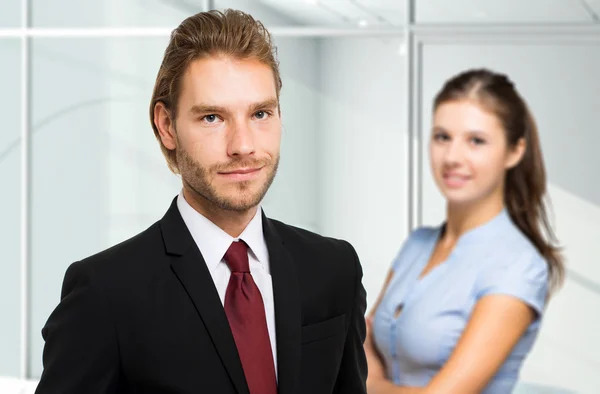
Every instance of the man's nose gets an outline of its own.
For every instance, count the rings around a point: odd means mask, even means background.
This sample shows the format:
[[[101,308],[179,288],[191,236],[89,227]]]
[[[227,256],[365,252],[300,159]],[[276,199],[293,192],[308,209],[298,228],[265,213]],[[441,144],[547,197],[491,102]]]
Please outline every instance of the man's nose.
[[[234,123],[228,145],[228,156],[244,156],[253,154],[255,150],[254,132],[248,122],[243,120],[238,120]]]

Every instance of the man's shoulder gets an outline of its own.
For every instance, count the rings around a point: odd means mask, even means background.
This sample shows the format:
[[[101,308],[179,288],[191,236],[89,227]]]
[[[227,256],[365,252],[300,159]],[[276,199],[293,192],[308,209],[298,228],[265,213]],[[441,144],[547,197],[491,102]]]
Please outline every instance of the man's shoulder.
[[[285,245],[300,251],[309,252],[329,254],[340,254],[345,257],[355,257],[356,253],[353,246],[349,242],[345,240],[319,234],[315,232],[302,228],[284,223],[274,219],[268,219],[277,231]]]
[[[104,271],[119,268],[123,268],[148,261],[149,257],[156,256],[160,253],[164,255],[164,250],[159,222],[155,222],[143,231],[105,249],[81,259],[78,263],[83,266],[87,266],[95,271],[100,270]]]

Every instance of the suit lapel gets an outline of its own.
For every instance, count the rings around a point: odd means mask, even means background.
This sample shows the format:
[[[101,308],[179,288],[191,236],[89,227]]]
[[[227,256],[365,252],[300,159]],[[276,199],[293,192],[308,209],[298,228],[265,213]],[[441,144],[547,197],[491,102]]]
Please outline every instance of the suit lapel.
[[[290,394],[297,393],[299,389],[300,366],[301,314],[300,296],[295,265],[292,256],[286,249],[273,223],[263,214],[263,230],[269,254],[270,268],[273,286],[275,316],[278,370],[278,394]]]
[[[224,309],[219,298],[218,293],[206,264],[183,220],[176,205],[176,199],[174,199],[172,205],[160,222],[160,226],[167,254],[171,256],[171,267],[188,294],[197,310],[238,393],[243,394],[249,393],[241,364]]]

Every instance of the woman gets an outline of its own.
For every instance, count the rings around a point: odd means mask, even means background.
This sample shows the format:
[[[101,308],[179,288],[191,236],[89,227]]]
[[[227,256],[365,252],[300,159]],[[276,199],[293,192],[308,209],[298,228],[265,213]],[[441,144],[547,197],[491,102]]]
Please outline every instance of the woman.
[[[459,394],[477,393],[503,394],[512,392],[521,367],[537,336],[542,315],[550,292],[561,283],[564,272],[563,262],[547,219],[543,201],[546,190],[545,171],[536,126],[526,104],[507,77],[484,69],[464,72],[449,80],[435,99],[430,154],[431,169],[437,185],[447,201],[447,218],[441,226],[420,228],[409,236],[394,262],[373,311],[368,318],[368,334],[365,346],[369,365],[368,394],[408,394],[412,393]]]

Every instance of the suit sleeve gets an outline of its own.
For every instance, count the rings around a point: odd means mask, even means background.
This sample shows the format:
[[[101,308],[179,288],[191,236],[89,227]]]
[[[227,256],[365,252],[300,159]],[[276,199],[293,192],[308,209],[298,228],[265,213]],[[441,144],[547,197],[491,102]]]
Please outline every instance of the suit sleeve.
[[[357,255],[353,247],[348,242],[347,244],[351,251],[356,273],[355,288],[351,318],[346,338],[342,360],[335,387],[334,393],[341,394],[366,394],[367,364],[365,352],[363,347],[366,335],[366,324],[365,320],[366,304],[366,292],[362,283],[362,268]]]
[[[51,314],[42,331],[45,342],[43,353],[43,365],[44,369],[35,394],[109,394],[118,392],[119,360],[115,326],[109,312],[108,300],[94,288],[88,266],[78,261],[68,268],[64,278],[60,303]]]

